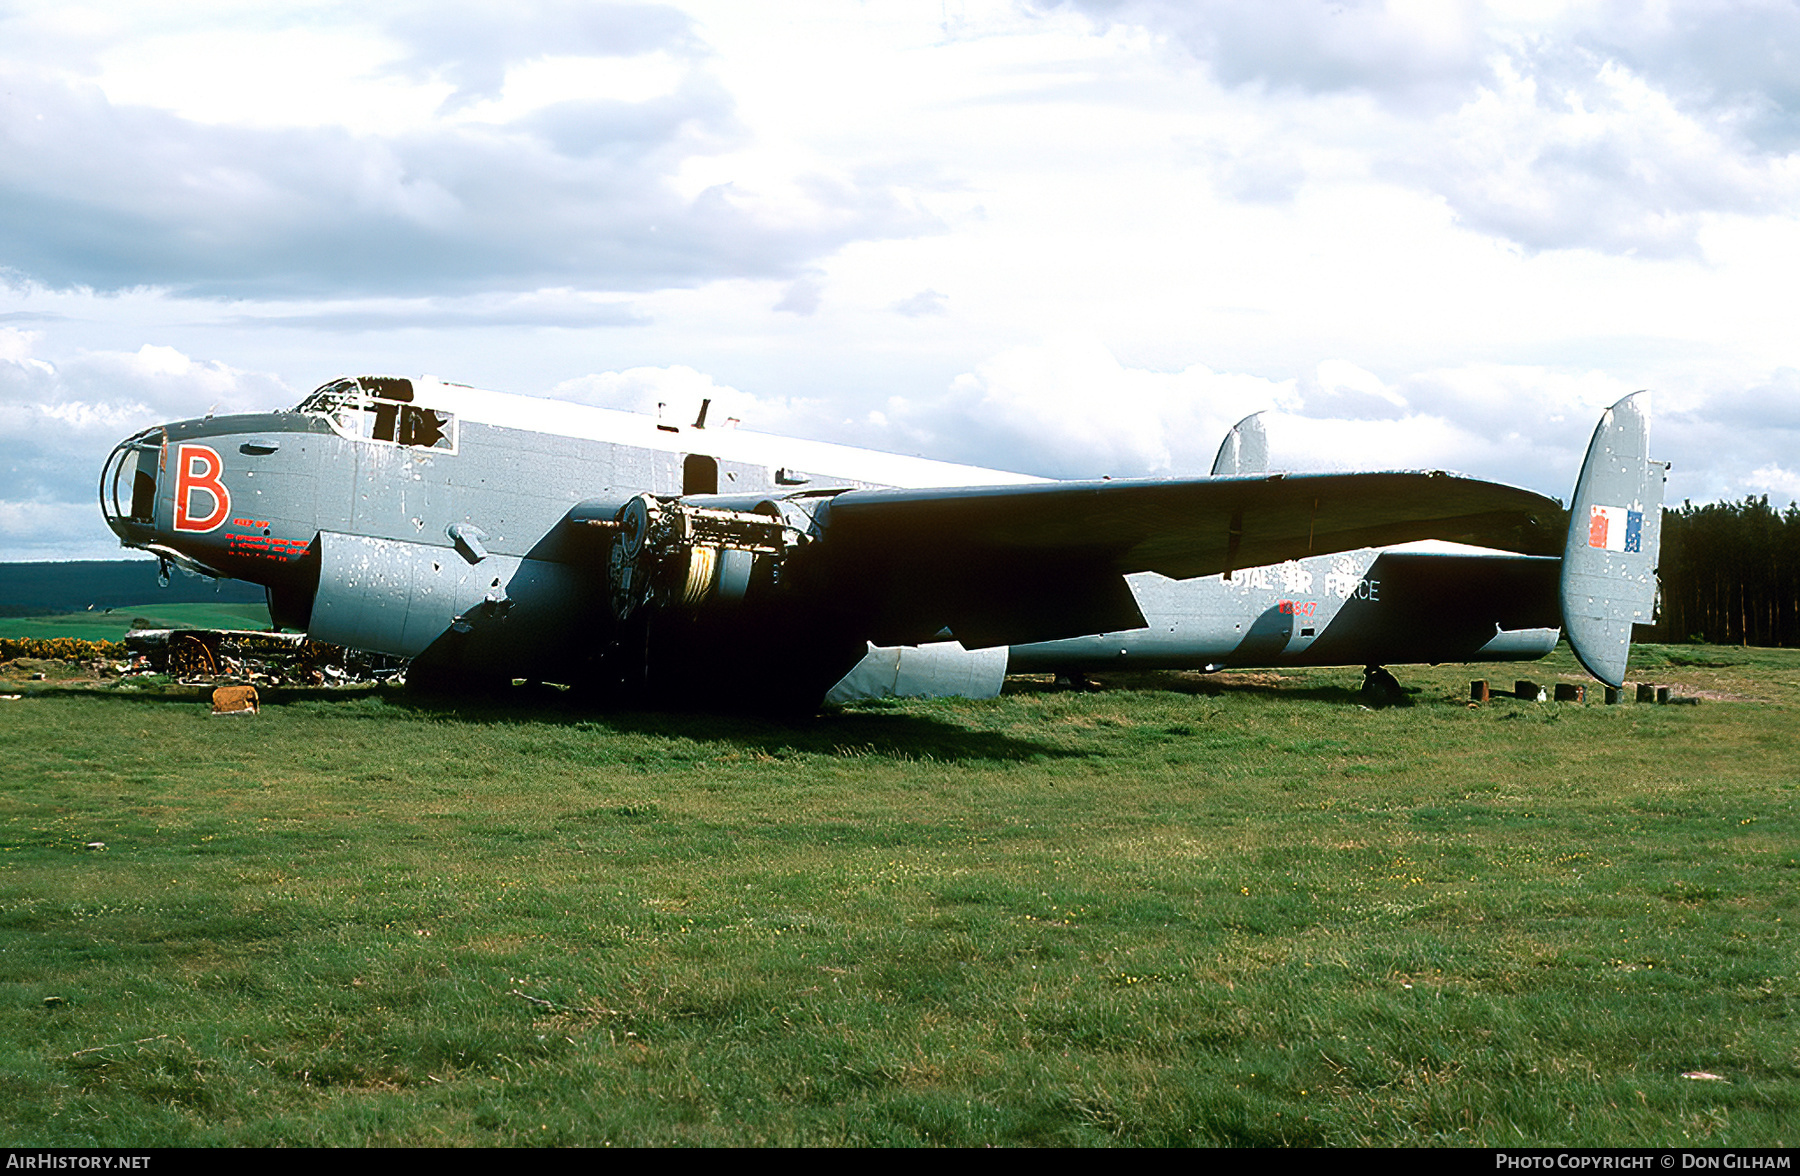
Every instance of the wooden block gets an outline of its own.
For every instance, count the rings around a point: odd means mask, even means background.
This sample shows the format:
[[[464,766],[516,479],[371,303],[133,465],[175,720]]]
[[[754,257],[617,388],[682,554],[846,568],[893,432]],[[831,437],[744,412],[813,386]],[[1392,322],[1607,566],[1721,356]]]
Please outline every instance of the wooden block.
[[[215,689],[212,698],[213,708],[212,713],[216,715],[245,713],[250,714],[259,713],[260,709],[258,696],[254,686],[244,685],[242,686],[222,686]]]

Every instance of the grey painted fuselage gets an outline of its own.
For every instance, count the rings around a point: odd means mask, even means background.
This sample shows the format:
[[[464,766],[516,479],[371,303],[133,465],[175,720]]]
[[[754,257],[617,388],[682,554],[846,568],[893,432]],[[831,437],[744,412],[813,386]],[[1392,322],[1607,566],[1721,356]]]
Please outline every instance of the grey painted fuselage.
[[[102,510],[122,541],[206,572],[264,584],[276,622],[336,643],[413,658],[420,674],[563,681],[596,670],[619,678],[619,664],[644,656],[622,640],[617,610],[609,605],[609,558],[621,505],[643,493],[750,509],[759,496],[779,497],[800,528],[809,505],[845,488],[1022,485],[1042,481],[1013,474],[491,393],[435,382],[366,379],[328,384],[294,411],[178,422],[146,431],[120,445],[102,473]],[[1557,559],[1495,553],[1364,549],[1181,581],[1145,572],[1127,578],[1147,625],[1143,628],[1011,647],[1011,670],[1391,663],[1539,657],[1555,642]],[[753,611],[664,627],[661,638],[691,662],[707,660],[708,689],[721,697],[758,689],[753,675],[773,664],[792,668],[814,700],[867,649],[860,636],[802,613]],[[969,666],[998,689],[994,653],[957,651],[936,678],[980,694]],[[753,602],[755,566],[741,564]]]
[[[1558,558],[1475,551],[1366,549],[1215,576],[1180,582],[1149,574],[1128,578],[1150,625],[1142,629],[1013,647],[1009,662],[1011,672],[1088,672],[1109,669],[1198,669],[1531,660],[1549,653],[1558,639]]]

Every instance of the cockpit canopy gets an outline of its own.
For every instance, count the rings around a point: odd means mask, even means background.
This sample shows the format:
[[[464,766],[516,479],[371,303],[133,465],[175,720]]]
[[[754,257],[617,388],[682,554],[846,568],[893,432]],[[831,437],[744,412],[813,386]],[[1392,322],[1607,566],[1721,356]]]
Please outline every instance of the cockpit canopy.
[[[455,415],[415,403],[414,383],[405,377],[363,376],[332,381],[315,390],[299,403],[294,411],[326,418],[337,433],[349,439],[383,443],[455,453],[458,447]]]

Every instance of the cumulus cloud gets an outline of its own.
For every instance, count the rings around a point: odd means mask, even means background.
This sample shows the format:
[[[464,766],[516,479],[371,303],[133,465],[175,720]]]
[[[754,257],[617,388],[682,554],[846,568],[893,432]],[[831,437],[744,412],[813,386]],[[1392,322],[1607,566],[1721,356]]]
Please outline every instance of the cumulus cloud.
[[[1795,454],[1800,452],[1800,371],[1782,367],[1754,384],[1716,387],[1689,394],[1675,409],[1657,414],[1657,456],[1673,462],[1677,475],[1684,473],[1677,497],[1703,501],[1767,494],[1779,505],[1800,496],[1791,480]]]
[[[1784,502],[1791,505],[1800,499],[1800,472],[1775,464],[1770,464],[1751,471],[1745,478],[1743,484],[1750,495],[1760,492],[1769,496],[1774,505],[1779,506]]]
[[[110,101],[100,85],[15,59],[0,65],[0,268],[52,286],[115,290],[148,285],[208,296],[419,295],[564,286],[617,292],[691,286],[722,277],[787,278],[851,240],[911,234],[929,222],[890,188],[801,175],[776,192],[725,182],[690,191],[682,172],[689,161],[746,144],[731,98],[700,63],[685,19],[661,9],[544,4],[546,23],[510,34],[511,13],[467,4],[439,30],[422,18],[407,26],[420,47],[413,64],[452,71],[467,94],[487,94],[508,62],[532,53],[635,52],[656,47],[670,52],[672,86],[638,98],[576,98],[480,119],[445,116],[382,134],[339,126],[251,126],[195,121],[166,110]]]
[[[1775,430],[1800,434],[1800,369],[1784,367],[1776,370],[1765,380],[1747,386],[1714,389],[1704,397],[1704,414],[1707,419],[1727,429],[1750,433],[1760,433]],[[1800,446],[1796,446],[1793,452],[1800,452]]]
[[[1093,339],[1062,339],[1002,352],[956,378],[938,394],[896,399],[832,439],[992,467],[1066,478],[1204,475],[1230,425],[1251,412],[1264,411],[1272,468],[1290,470],[1445,469],[1526,487],[1567,499],[1600,411],[1636,389],[1605,373],[1570,373],[1523,365],[1476,364],[1412,373],[1388,381],[1345,360],[1326,360],[1291,380],[1275,380],[1196,365],[1179,371],[1157,371],[1125,365]],[[1680,415],[1653,433],[1656,456],[1677,461],[1691,444],[1690,418]],[[1774,435],[1749,442],[1731,468],[1742,472],[1771,461],[1798,437]],[[817,429],[801,411],[790,416],[798,429]],[[1704,401],[1691,409],[1693,420],[1707,419]]]
[[[1767,157],[1749,150],[1730,127],[1683,110],[1669,96],[1617,64],[1601,62],[1575,85],[1503,70],[1503,79],[1454,113],[1434,119],[1429,130],[1441,148],[1393,155],[1380,164],[1381,172],[1437,190],[1466,224],[1534,249],[1585,247],[1610,252],[1665,256],[1698,252],[1698,234],[1709,214],[1778,212],[1800,189],[1800,157]]]
[[[452,298],[337,300],[302,304],[299,309],[282,306],[230,316],[223,321],[246,326],[273,326],[333,333],[357,333],[406,329],[438,329],[536,327],[580,329],[643,326],[651,320],[632,301],[595,296],[576,291],[551,289],[518,294],[489,294]]]
[[[1297,381],[1292,391],[1281,399],[1297,411],[1313,417],[1369,420],[1392,420],[1406,415],[1409,407],[1405,398],[1384,384],[1378,376],[1344,360],[1329,360],[1319,364],[1313,372]]]
[[[1441,386],[1458,386],[1456,377],[1416,377],[1393,385],[1345,360],[1328,360],[1292,380],[1275,380],[1196,365],[1172,373],[1129,367],[1094,339],[1067,339],[1003,352],[959,377],[939,396],[892,401],[882,407],[881,423],[892,436],[885,444],[980,465],[1073,479],[1206,474],[1228,427],[1251,412],[1264,411],[1274,468],[1306,471],[1443,467],[1518,483],[1554,464],[1553,487],[1574,476],[1564,450],[1553,450],[1551,460],[1533,460],[1544,435],[1512,429],[1492,434],[1459,418],[1454,400],[1436,395]]]
[[[1455,97],[1486,75],[1488,34],[1480,22],[1480,5],[1466,0],[1431,0],[1427,4],[1396,0],[1354,0],[1326,5],[1313,0],[1040,0],[1040,8],[1073,8],[1104,24],[1136,24],[1165,36],[1206,64],[1219,80],[1229,86],[1253,85],[1311,93],[1366,91],[1396,102],[1435,104]]]
[[[1238,201],[1250,204],[1280,204],[1292,201],[1307,178],[1306,168],[1295,151],[1285,143],[1258,142],[1235,144],[1210,143],[1199,147],[1197,153],[1201,157],[1218,190]]]
[[[1227,427],[1248,413],[1269,406],[1284,385],[1255,377],[1223,375],[1199,365],[1173,374],[1126,368],[1098,339],[1073,337],[1036,346],[1016,347],[999,354],[957,378],[937,396],[890,400],[879,409],[891,447],[977,465],[1062,477],[1136,476],[1206,472]]]
[[[902,315],[912,317],[942,315],[948,312],[948,296],[933,289],[924,289],[894,304],[892,309]]]
[[[101,520],[94,495],[101,465],[112,446],[133,432],[160,422],[216,412],[248,411],[288,406],[298,397],[272,379],[214,362],[196,361],[172,347],[146,344],[134,352],[91,352],[53,363],[34,354],[40,340],[30,332],[0,327],[0,560],[44,558],[111,558],[118,545]]]
[[[99,520],[99,512],[93,503],[49,500],[15,500],[0,498],[0,561],[16,561],[126,558],[115,539]]]
[[[1610,0],[1606,3],[1572,9],[1567,15],[1576,25],[1571,39],[1597,57],[1621,63],[1653,84],[1683,109],[1707,113],[1741,133],[1757,150],[1784,155],[1800,147],[1800,72],[1795,69],[1793,47],[1800,42],[1800,8],[1783,0]]]
[[[1697,254],[1707,218],[1723,214],[1787,214],[1800,191],[1800,75],[1792,68],[1791,47],[1800,37],[1800,9],[1767,0],[1617,0],[1520,15],[1472,1],[1355,0],[1330,5],[1305,0],[1045,0],[1041,7],[1073,8],[1102,24],[1127,23],[1151,30],[1189,54],[1228,90],[1291,95],[1312,107],[1290,116],[1283,135],[1308,137],[1323,148],[1363,142],[1376,175],[1438,194],[1468,227],[1538,250],[1578,248],[1657,257]],[[1289,198],[1301,185],[1293,155],[1248,148],[1224,153],[1214,164],[1221,191],[1252,201]]]
[[[594,373],[559,383],[549,390],[549,396],[590,405],[654,415],[672,422],[686,423],[696,420],[703,402],[712,401],[706,417],[710,428],[731,427],[735,421],[761,432],[819,437],[820,407],[816,402],[757,397],[730,385],[718,383],[713,376],[682,364],[663,367],[639,367],[613,372]]]
[[[817,276],[807,275],[796,279],[785,287],[780,298],[772,308],[779,312],[808,316],[815,314],[821,305],[824,287],[822,282]]]
[[[392,67],[416,77],[443,77],[457,87],[447,105],[455,107],[498,94],[505,83],[509,64],[549,56],[628,57],[661,50],[696,56],[705,51],[687,16],[670,6],[643,4],[597,4],[579,0],[510,0],[506,3],[461,2],[412,5],[388,18],[385,30],[411,50]]]

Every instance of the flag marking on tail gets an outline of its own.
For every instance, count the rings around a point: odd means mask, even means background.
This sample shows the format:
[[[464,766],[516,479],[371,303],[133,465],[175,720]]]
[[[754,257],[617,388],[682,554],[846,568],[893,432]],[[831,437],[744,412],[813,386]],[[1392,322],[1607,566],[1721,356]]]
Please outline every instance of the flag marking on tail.
[[[1618,552],[1641,552],[1643,512],[1622,507],[1592,505],[1588,541],[1588,547]]]

